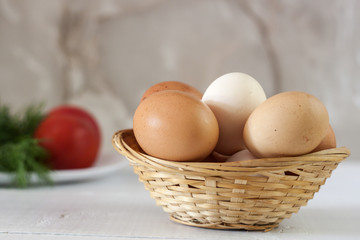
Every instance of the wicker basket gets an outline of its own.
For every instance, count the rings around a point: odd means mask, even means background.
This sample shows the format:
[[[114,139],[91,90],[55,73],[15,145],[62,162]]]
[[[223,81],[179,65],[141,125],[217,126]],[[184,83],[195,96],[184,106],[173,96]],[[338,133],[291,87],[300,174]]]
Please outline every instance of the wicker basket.
[[[128,158],[135,172],[139,176],[139,180],[144,183],[146,189],[150,191],[151,196],[164,211],[169,213],[172,220],[188,225],[207,228],[224,229],[262,230],[269,231],[276,227],[284,218],[288,218],[308,202],[325,182],[340,162],[349,156],[349,150],[345,148],[336,148],[296,157],[290,157],[247,160],[239,162],[216,163],[204,162],[176,162],[158,159],[145,154],[138,145],[131,129],[119,131],[113,135],[113,144],[115,149]]]

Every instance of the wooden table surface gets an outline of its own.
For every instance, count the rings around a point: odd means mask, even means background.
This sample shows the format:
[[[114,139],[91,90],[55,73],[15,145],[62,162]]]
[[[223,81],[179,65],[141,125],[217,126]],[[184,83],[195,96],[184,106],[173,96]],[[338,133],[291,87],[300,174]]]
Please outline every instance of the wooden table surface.
[[[123,168],[111,175],[94,180],[49,186],[33,187],[26,189],[16,189],[0,186],[0,239],[23,239],[27,240],[58,239],[72,240],[93,239],[199,239],[272,239],[360,239],[360,160],[345,160],[333,173],[332,176],[309,203],[289,219],[284,220],[279,227],[270,232],[253,232],[204,229],[186,226],[170,221],[166,213],[153,200],[127,164]]]

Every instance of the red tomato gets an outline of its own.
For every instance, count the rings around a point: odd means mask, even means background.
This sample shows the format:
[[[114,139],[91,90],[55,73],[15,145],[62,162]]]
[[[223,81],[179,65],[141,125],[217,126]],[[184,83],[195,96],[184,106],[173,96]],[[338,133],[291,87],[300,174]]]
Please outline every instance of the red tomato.
[[[54,169],[73,169],[86,168],[92,166],[96,159],[100,145],[100,129],[95,119],[86,111],[80,108],[72,106],[63,106],[53,109],[40,124],[35,132],[35,138],[41,139],[40,145],[47,149],[49,153],[48,164]]]
[[[100,140],[100,132],[99,127],[94,117],[89,113],[82,109],[78,107],[66,105],[62,105],[51,110],[49,114],[47,115],[66,115],[68,114],[84,119],[84,120],[89,122],[96,130],[98,132],[99,138]]]

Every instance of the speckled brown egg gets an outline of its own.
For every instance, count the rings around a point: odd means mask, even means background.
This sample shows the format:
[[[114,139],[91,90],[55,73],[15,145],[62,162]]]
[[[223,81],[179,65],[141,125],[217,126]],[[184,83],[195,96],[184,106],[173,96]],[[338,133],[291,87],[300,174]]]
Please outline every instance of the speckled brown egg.
[[[150,155],[158,158],[175,161],[199,161],[203,160],[212,152],[216,145],[219,134],[219,130],[217,121],[213,113],[208,106],[197,97],[192,94],[175,90],[166,90],[152,94],[140,103],[134,115],[133,122],[133,128],[136,140],[144,151]]]
[[[336,148],[336,137],[333,129],[329,123],[329,127],[325,136],[318,146],[312,151],[315,152],[327,149]]]
[[[244,137],[245,145],[254,156],[259,157],[269,157],[292,156],[305,154],[310,152],[318,146],[326,134],[329,124],[329,118],[327,110],[321,101],[317,98],[309,94],[302,92],[284,92],[271,97],[261,104],[254,110],[245,124],[244,133]]]
[[[201,99],[203,95],[202,94],[200,91],[193,87],[185,83],[176,81],[163,81],[165,82],[160,82],[152,86],[146,90],[141,99],[141,101],[145,99],[152,94],[158,92],[166,90],[177,90],[190,93],[199,98],[200,99]]]

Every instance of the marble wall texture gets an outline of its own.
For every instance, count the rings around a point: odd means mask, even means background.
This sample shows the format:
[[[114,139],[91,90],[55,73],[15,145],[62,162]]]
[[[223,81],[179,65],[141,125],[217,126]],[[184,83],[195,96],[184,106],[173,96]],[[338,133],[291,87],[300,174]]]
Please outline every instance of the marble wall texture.
[[[238,71],[250,74],[262,84],[268,97],[279,92],[290,90],[305,91],[319,97],[328,108],[332,125],[337,136],[338,145],[347,146],[352,150],[352,158],[360,158],[359,142],[360,125],[360,0],[305,0],[301,1],[279,0],[199,0],[195,1],[135,0],[60,0],[56,1],[40,0],[0,0],[0,101],[11,106],[15,111],[33,102],[46,102],[46,110],[63,103],[82,105],[96,116],[103,130],[103,152],[112,151],[111,136],[116,130],[132,127],[132,116],[143,92],[150,86],[160,81],[172,80],[186,82],[204,91],[211,82],[224,73]]]

